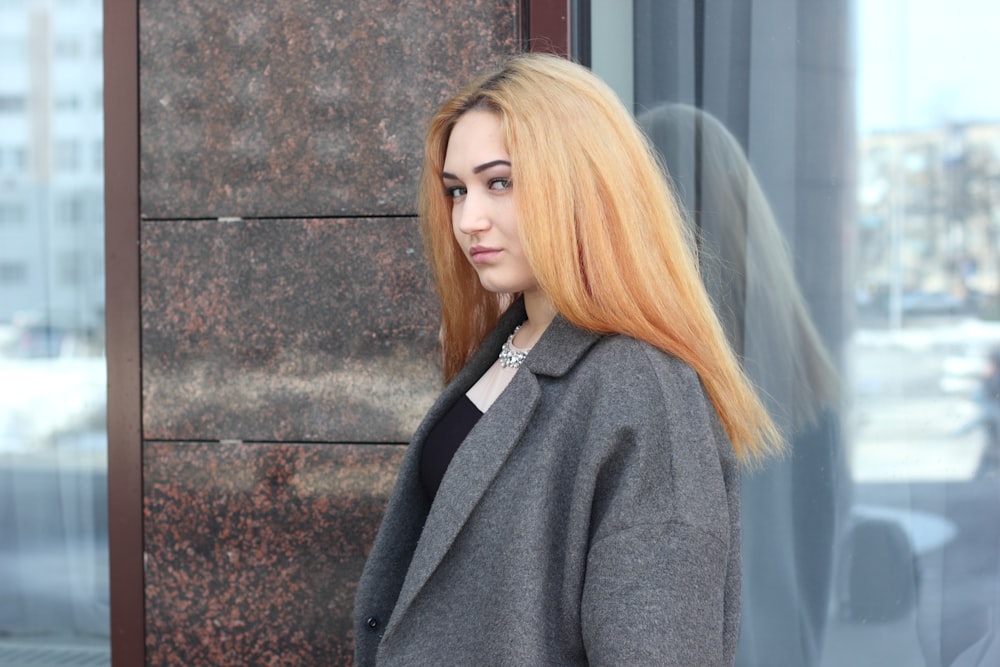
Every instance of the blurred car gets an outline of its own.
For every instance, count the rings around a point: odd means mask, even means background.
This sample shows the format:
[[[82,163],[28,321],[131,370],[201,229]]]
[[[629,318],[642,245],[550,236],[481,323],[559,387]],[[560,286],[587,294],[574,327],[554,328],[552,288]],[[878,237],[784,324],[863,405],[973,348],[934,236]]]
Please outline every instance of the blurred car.
[[[944,292],[913,291],[905,293],[901,296],[900,303],[901,310],[904,315],[951,315],[960,314],[969,310],[966,300],[950,293]]]

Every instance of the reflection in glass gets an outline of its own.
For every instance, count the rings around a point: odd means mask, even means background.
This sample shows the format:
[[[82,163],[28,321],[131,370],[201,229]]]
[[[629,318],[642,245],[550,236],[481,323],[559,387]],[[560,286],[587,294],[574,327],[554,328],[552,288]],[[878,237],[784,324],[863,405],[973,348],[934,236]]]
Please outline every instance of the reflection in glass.
[[[853,0],[732,2],[632,0],[632,32],[592,25],[594,68],[624,96],[660,151],[698,234],[705,278],[750,375],[764,388],[792,444],[788,459],[745,476],[743,518],[745,585],[739,665],[848,665],[983,666],[1000,664],[1000,374],[1000,98],[994,85],[1000,5],[986,0],[857,2]],[[592,0],[598,11],[612,6],[605,0]]]
[[[104,356],[102,113],[101,5],[87,0],[64,1],[24,0],[0,3],[0,51],[3,75],[0,79],[0,537],[0,664],[109,664],[109,634],[106,467],[106,374]]]
[[[788,456],[744,475],[741,492],[744,615],[737,658],[739,664],[816,664],[831,598],[836,538],[844,531],[849,487],[839,435],[839,379],[798,285],[787,246],[771,208],[739,142],[714,116],[686,104],[661,103],[639,113],[638,121],[657,148],[697,232],[702,273],[729,338],[789,441]]]

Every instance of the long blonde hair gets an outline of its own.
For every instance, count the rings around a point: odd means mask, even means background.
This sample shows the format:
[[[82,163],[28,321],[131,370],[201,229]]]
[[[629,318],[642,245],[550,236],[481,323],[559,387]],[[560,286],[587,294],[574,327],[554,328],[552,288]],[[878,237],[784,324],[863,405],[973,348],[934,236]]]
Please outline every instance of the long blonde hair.
[[[659,151],[681,195],[693,200],[697,189],[701,202],[697,202],[701,236],[700,255],[703,278],[733,348],[743,355],[743,364],[747,374],[772,387],[768,394],[773,419],[787,421],[786,433],[803,430],[815,424],[824,410],[837,407],[840,387],[835,368],[812,318],[797,280],[789,248],[762,187],[740,143],[718,119],[702,109],[679,103],[663,103],[639,114],[638,123]]]
[[[443,368],[447,380],[461,369],[514,297],[485,291],[452,235],[450,201],[446,198],[441,179],[449,135],[457,120],[470,109],[482,109],[497,113],[510,157],[520,241],[539,285],[562,318],[581,328],[600,333],[619,333],[642,340],[687,362],[698,374],[740,459],[752,460],[781,449],[781,437],[731,350],[700,278],[692,239],[651,147],[611,89],[585,68],[552,55],[525,54],[512,57],[497,71],[480,78],[445,103],[429,124],[419,194],[421,225],[441,301]]]

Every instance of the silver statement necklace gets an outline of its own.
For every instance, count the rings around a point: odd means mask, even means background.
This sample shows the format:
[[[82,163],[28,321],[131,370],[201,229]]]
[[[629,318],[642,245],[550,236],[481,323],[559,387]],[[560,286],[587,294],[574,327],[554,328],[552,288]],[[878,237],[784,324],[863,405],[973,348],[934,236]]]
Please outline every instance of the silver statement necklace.
[[[519,351],[513,348],[513,339],[524,324],[517,326],[502,346],[498,359],[502,368],[518,368],[531,350]]]

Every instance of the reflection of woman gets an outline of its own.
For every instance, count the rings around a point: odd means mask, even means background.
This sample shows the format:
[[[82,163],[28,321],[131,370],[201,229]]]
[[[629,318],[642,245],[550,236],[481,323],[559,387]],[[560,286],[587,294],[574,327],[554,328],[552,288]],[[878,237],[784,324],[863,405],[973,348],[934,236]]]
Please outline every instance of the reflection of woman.
[[[651,152],[626,110],[604,84],[577,65],[551,56],[519,56],[449,99],[430,124],[420,195],[421,219],[441,301],[444,369],[449,384],[414,436],[355,597],[356,660],[359,665],[486,664],[725,665],[733,662],[740,605],[737,459],[753,460],[780,446],[777,432],[738,366],[701,283],[686,230]]]
[[[801,295],[783,237],[764,194],[738,142],[718,120],[695,107],[665,103],[642,114],[639,122],[657,147],[700,231],[702,271],[733,347],[740,351],[748,373],[768,398],[768,406],[783,425],[783,430],[794,435],[791,455],[745,477],[741,494],[744,530],[743,567],[743,622],[737,659],[739,665],[818,665],[831,587],[836,534],[843,521],[846,477],[834,414],[838,390],[835,372]]]

